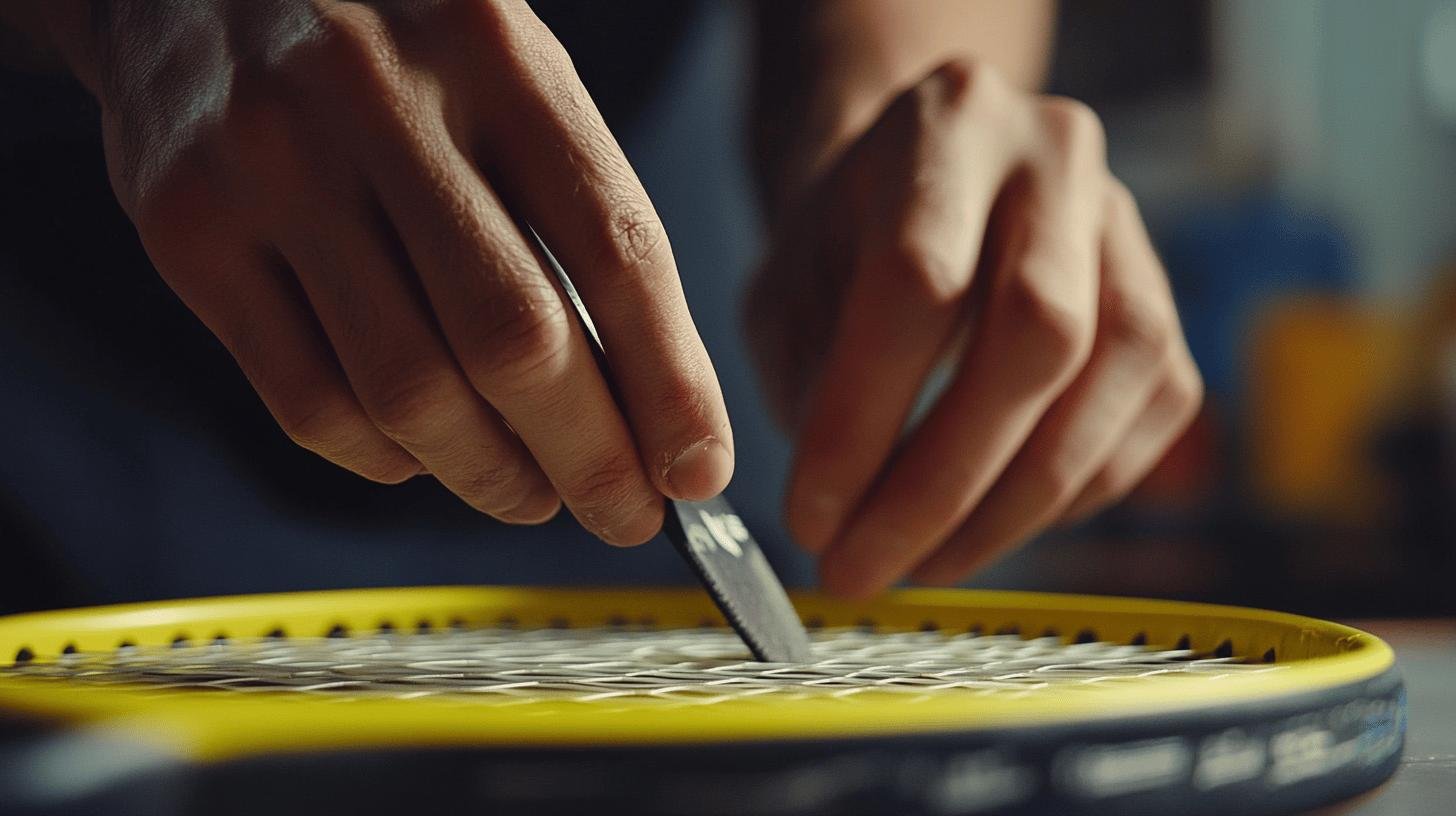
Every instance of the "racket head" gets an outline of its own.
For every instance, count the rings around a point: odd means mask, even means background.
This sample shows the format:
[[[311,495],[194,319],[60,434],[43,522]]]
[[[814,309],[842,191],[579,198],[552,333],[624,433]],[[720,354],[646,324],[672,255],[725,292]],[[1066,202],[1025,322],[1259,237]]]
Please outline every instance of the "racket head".
[[[712,809],[693,791],[743,795],[838,778],[859,785],[782,812],[845,810],[848,801],[891,802],[900,812],[960,812],[1053,807],[1059,812],[1134,812],[1155,802],[1193,812],[1273,812],[1318,804],[1367,789],[1393,772],[1404,732],[1403,696],[1391,649],[1372,636],[1341,625],[1286,614],[1211,605],[1005,592],[910,589],[869,604],[851,604],[810,593],[795,594],[794,604],[825,650],[853,636],[957,641],[965,649],[991,642],[1051,650],[1038,666],[1069,666],[1070,678],[1007,688],[953,683],[921,693],[891,687],[763,692],[764,683],[707,695],[544,693],[521,696],[426,694],[404,699],[396,692],[263,689],[261,693],[220,692],[191,683],[90,682],[44,674],[78,658],[218,645],[220,650],[269,644],[325,649],[382,638],[422,646],[431,638],[482,637],[481,632],[635,638],[725,636],[722,614],[695,591],[442,587],[234,597],[41,613],[0,619],[0,655],[15,656],[20,666],[0,673],[0,712],[125,734],[217,778],[250,773],[358,788],[360,768],[379,761],[398,769],[415,760],[414,779],[469,770],[471,795],[495,803],[571,808],[614,800],[624,811],[663,812]],[[1112,675],[1074,659],[1078,651],[1128,647],[1242,668],[1189,672],[1187,664]],[[791,672],[793,667],[758,664],[745,672]],[[537,779],[527,792],[510,786],[521,779]]]

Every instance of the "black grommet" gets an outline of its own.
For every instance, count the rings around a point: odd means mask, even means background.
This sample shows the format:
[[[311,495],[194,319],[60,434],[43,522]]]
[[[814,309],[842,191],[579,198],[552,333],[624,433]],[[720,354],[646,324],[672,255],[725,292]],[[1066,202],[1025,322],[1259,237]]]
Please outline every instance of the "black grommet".
[[[1226,639],[1216,647],[1214,653],[1215,657],[1222,658],[1229,658],[1233,656],[1233,647],[1230,639]]]
[[[78,647],[73,643],[67,643],[61,651],[61,655],[73,655],[78,653]]]
[[[28,664],[34,659],[34,652],[28,647],[22,647],[15,653],[14,664],[17,666]]]
[[[331,627],[326,633],[326,637],[335,639],[348,637],[348,629],[341,622]]]
[[[170,642],[170,647],[179,649],[187,647],[189,644],[189,638],[183,634],[177,634]]]
[[[1139,632],[1130,640],[1130,645],[1139,646],[1143,646],[1147,645],[1148,639],[1146,632]]]
[[[1263,662],[1268,663],[1276,662],[1276,654],[1275,649],[1271,647],[1263,654],[1262,658]]]
[[[1187,634],[1183,634],[1177,642],[1175,646],[1175,650],[1182,650],[1186,651],[1191,649],[1191,637]]]
[[[264,638],[271,640],[282,640],[287,638],[286,631],[281,627],[276,627],[264,634]]]

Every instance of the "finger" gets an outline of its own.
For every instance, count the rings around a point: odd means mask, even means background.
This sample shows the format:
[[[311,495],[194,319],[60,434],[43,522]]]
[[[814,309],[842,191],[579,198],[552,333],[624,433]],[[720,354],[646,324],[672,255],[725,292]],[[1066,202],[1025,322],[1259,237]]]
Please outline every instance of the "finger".
[[[304,295],[281,259],[259,260],[258,265],[247,278],[255,288],[251,296],[242,293],[242,286],[230,287],[228,305],[189,303],[222,341],[279,425],[294,442],[332,462],[372,480],[391,485],[422,473],[423,466],[405,449],[378,430],[356,398],[315,318],[308,311]]]
[[[1038,110],[1054,141],[1008,184],[996,250],[997,256],[982,325],[953,382],[892,463],[885,477],[821,560],[822,580],[827,588],[841,595],[868,596],[898,580],[950,534],[970,513],[1032,431],[1040,417],[1084,366],[1092,345],[1096,313],[1103,170],[1101,130],[1094,114],[1076,103],[1057,103]]]
[[[1175,352],[1168,367],[1169,372],[1117,448],[1114,456],[1097,472],[1063,513],[1063,520],[1070,522],[1087,518],[1124,496],[1140,483],[1159,462],[1167,451],[1183,434],[1196,416],[1202,401],[1203,387],[1201,378],[1185,347]]]
[[[334,184],[340,195],[332,201],[312,201],[307,191],[297,196],[309,215],[304,229],[285,230],[279,246],[289,258],[363,408],[380,430],[415,456],[442,484],[480,511],[509,522],[538,523],[552,517],[560,505],[556,494],[519,441],[468,383],[433,324],[390,229],[377,207],[368,207],[369,194],[362,184],[356,188]]]
[[[646,541],[660,529],[664,510],[662,495],[647,478],[628,428],[559,289],[494,192],[452,143],[416,133],[373,145],[369,171],[391,220],[399,229],[428,300],[454,356],[475,391],[484,396],[514,430],[579,521],[610,544],[633,545]],[[442,124],[428,131],[444,136]]]
[[[1087,366],[1045,414],[1028,440],[961,528],[912,573],[916,580],[935,584],[952,583],[1055,520],[1112,455],[1156,387],[1178,336],[1176,311],[1161,268],[1128,192],[1114,181],[1109,187],[1096,340]]]
[[[278,424],[294,442],[328,460],[373,481],[393,484],[420,473],[421,463],[377,429],[357,401],[295,278],[280,257],[256,244],[217,231],[215,224],[226,219],[201,218],[201,207],[170,208],[166,232],[143,229],[148,251],[163,278],[229,351]]]
[[[786,503],[788,524],[797,541],[812,554],[823,551],[890,455],[924,382],[966,311],[965,301],[996,189],[1004,178],[1004,162],[995,155],[1003,150],[984,130],[967,133],[956,110],[970,104],[995,104],[984,97],[1004,92],[994,74],[969,75],[963,66],[945,66],[900,97],[849,157],[848,173],[865,178],[854,191],[860,202],[856,220],[866,226],[834,336],[803,419]]]
[[[688,310],[667,235],[653,205],[562,50],[537,20],[501,15],[533,31],[520,36],[539,37],[532,61],[514,66],[525,76],[505,95],[486,104],[482,116],[492,120],[475,149],[486,176],[515,214],[531,223],[571,277],[594,319],[641,457],[654,484],[663,494],[684,499],[706,499],[719,493],[729,481],[733,467],[733,439],[717,377]],[[498,126],[503,116],[510,116],[511,127]]]

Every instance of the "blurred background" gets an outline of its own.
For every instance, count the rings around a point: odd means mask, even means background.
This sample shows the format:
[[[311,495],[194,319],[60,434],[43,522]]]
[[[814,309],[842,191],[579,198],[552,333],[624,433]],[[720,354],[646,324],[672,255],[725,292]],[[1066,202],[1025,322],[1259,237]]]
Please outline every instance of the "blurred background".
[[[1063,4],[1050,89],[1086,100],[1105,117],[1112,168],[1138,195],[1172,279],[1191,346],[1208,382],[1207,406],[1189,433],[1130,500],[1080,529],[1052,533],[974,579],[980,585],[1206,599],[1341,616],[1434,614],[1456,610],[1456,2],[1452,0],[1184,0],[1104,0]],[[663,541],[626,553],[590,541],[567,518],[526,534],[475,516],[425,479],[392,489],[368,484],[290,446],[223,351],[157,279],[107,188],[93,104],[69,81],[23,65],[0,72],[0,455],[0,611],[214,593],[417,583],[665,583],[691,580]],[[744,113],[751,60],[748,15],[735,3],[642,1],[624,4],[533,3],[565,43],[666,221],[693,309],[724,384],[739,446],[739,474],[729,492],[790,583],[812,582],[812,565],[793,549],[777,520],[788,446],[766,417],[739,333],[736,305],[762,239],[744,152]],[[608,48],[591,35],[610,24],[634,39]]]
[[[1350,0],[1064,3],[1052,87],[1090,102],[1108,123],[1111,168],[1138,195],[1173,283],[1190,344],[1208,385],[1207,407],[1191,431],[1129,502],[1066,540],[1048,540],[988,579],[1012,581],[1033,576],[1059,587],[1217,599],[1334,614],[1428,613],[1456,608],[1456,285],[1456,5],[1446,0],[1406,0],[1374,4]]]

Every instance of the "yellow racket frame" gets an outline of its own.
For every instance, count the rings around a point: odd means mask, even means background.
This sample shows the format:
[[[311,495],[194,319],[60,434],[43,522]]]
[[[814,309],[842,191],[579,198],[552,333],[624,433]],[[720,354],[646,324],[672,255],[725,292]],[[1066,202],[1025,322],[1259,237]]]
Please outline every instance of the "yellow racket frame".
[[[1224,704],[1266,701],[1373,679],[1394,666],[1394,652],[1378,638],[1350,627],[1296,615],[1226,606],[1132,599],[1014,592],[916,589],[892,593],[873,603],[848,603],[811,593],[792,593],[802,618],[828,626],[872,625],[879,630],[1017,630],[1026,638],[1053,632],[1068,642],[1086,632],[1103,641],[1128,642],[1137,637],[1170,648],[1186,636],[1192,649],[1212,652],[1227,641],[1235,654],[1258,658],[1273,650],[1277,671],[1178,676],[1157,681],[1124,678],[1057,694],[948,694],[907,701],[903,695],[865,691],[850,699],[732,699],[708,705],[675,706],[614,698],[600,703],[547,699],[501,706],[442,696],[409,700],[278,693],[231,694],[205,690],[165,690],[139,685],[87,685],[0,672],[0,715],[17,714],[79,726],[119,729],[190,760],[215,761],[268,753],[382,747],[634,745],[898,735],[1040,725],[1182,712]],[[386,626],[405,632],[420,626],[599,626],[626,623],[672,628],[725,624],[703,592],[684,589],[557,589],[514,587],[435,587],[333,591],[211,598],[45,612],[0,618],[0,660],[23,653],[36,662],[56,661],[66,649],[104,653],[125,645],[165,646],[180,638],[199,644],[218,637],[369,635]]]

